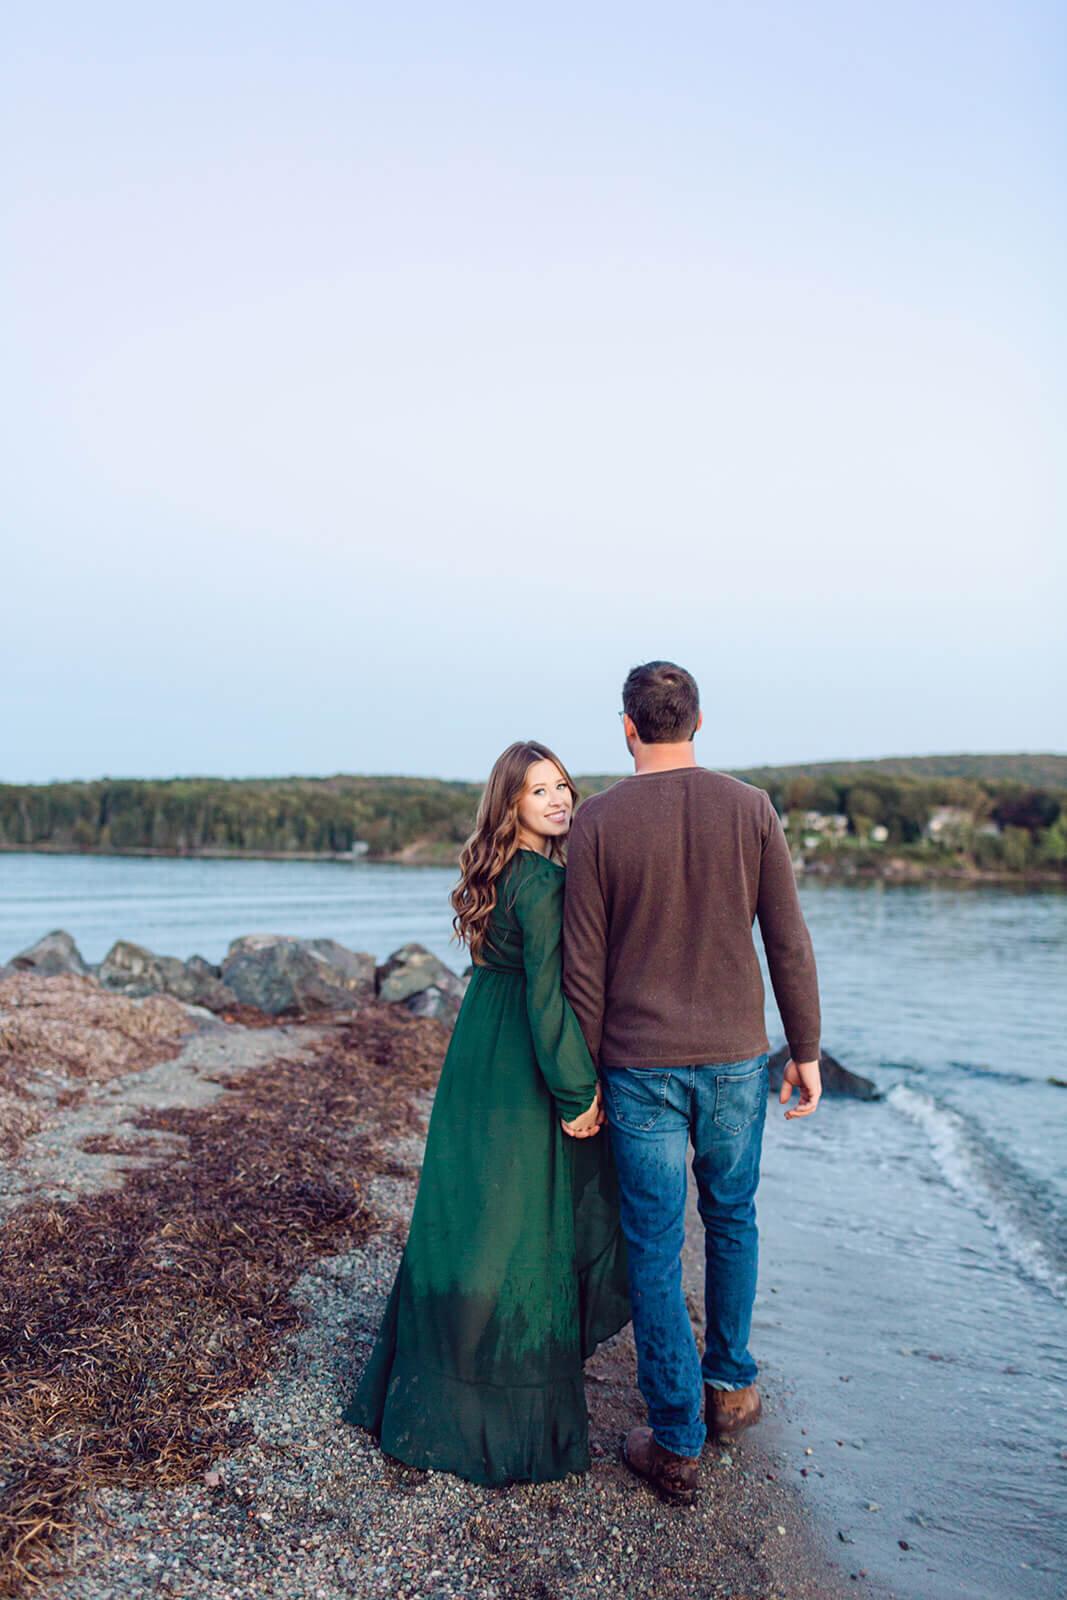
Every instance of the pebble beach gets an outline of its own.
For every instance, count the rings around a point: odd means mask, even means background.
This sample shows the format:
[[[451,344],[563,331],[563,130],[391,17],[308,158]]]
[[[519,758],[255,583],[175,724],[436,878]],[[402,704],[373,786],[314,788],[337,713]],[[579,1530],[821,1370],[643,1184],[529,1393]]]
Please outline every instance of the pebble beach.
[[[214,1600],[283,1593],[295,1600],[441,1600],[456,1595],[553,1600],[625,1593],[637,1600],[835,1600],[839,1594],[881,1594],[862,1573],[834,1564],[811,1527],[802,1489],[784,1485],[776,1456],[778,1396],[769,1392],[765,1424],[734,1448],[705,1450],[701,1499],[694,1510],[664,1506],[622,1466],[618,1451],[625,1429],[643,1419],[629,1330],[602,1346],[587,1366],[593,1468],[555,1484],[486,1490],[446,1474],[416,1471],[386,1457],[368,1435],[339,1421],[342,1404],[369,1350],[404,1241],[436,1072],[448,1040],[443,1024],[372,1003],[355,1014],[303,1022],[187,1015],[162,1062],[159,1037],[104,1081],[54,1063],[45,1082],[33,1073],[34,1127],[14,1134],[2,1192],[6,1350],[0,1524],[5,1592],[77,1600],[130,1600],[164,1593]],[[63,1246],[56,1217],[80,1244],[81,1293],[72,1295],[62,1339],[51,1313]],[[698,1304],[702,1253],[686,1262],[694,1308]],[[149,1314],[134,1366],[129,1319]],[[29,1355],[12,1337],[18,1317],[37,1337]],[[80,980],[32,979],[41,988]]]

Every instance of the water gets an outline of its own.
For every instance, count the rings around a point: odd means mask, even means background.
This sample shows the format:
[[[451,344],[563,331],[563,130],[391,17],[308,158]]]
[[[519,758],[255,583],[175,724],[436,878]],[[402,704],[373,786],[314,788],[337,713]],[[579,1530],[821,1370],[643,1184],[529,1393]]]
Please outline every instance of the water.
[[[754,1352],[791,1390],[782,1432],[785,1474],[798,1475],[847,1572],[864,1569],[897,1596],[913,1600],[1055,1600],[1067,1593],[1067,1547],[1062,1514],[1067,1477],[1067,1340],[1067,1092],[1047,1080],[1067,1076],[1062,1054],[1067,1008],[1067,896],[982,888],[807,885],[800,890],[819,961],[826,1049],[886,1092],[882,1102],[826,1101],[812,1121],[788,1124],[771,1108],[760,1194],[761,1272],[753,1335]],[[770,1038],[782,1036],[768,1012]]]
[[[761,1273],[752,1344],[758,1359],[785,1384],[787,1409],[764,1434],[781,1445],[783,1474],[796,1476],[846,1571],[863,1571],[900,1600],[1055,1600],[1067,1593],[1067,1548],[1060,1515],[1067,1476],[1067,1432],[1062,1399],[1067,1372],[1067,1092],[1047,1080],[1065,1077],[1067,895],[986,888],[805,885],[800,892],[819,958],[826,1048],[886,1092],[880,1103],[825,1102],[814,1119],[788,1125],[772,1107],[760,1195]],[[55,927],[67,927],[91,961],[122,936],[165,953],[219,960],[232,936],[257,931],[328,936],[381,958],[414,938],[459,970],[465,959],[449,941],[450,869],[336,863],[199,861],[0,855],[0,960]],[[768,1010],[771,1043],[781,1041],[781,1026]]]
[[[218,964],[234,937],[259,932],[333,938],[351,948],[372,954],[380,961],[405,942],[418,941],[456,970],[464,969],[467,957],[451,941],[449,893],[456,880],[456,869],[324,861],[200,860],[0,854],[0,962],[49,931],[61,927],[73,935],[86,961],[100,961],[117,938],[124,938],[162,953],[187,958],[195,952]]]

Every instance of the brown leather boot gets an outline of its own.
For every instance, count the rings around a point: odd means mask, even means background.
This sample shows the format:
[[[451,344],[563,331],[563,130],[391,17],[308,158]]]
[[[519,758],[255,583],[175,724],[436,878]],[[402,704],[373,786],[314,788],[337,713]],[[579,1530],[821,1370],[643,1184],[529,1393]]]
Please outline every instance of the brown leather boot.
[[[630,1430],[623,1444],[623,1459],[634,1473],[646,1479],[663,1500],[676,1504],[691,1505],[695,1502],[698,1483],[699,1459],[677,1455],[661,1446],[655,1439],[651,1429],[645,1425]]]
[[[760,1419],[762,1412],[761,1401],[756,1383],[736,1391],[718,1390],[706,1384],[705,1389],[705,1412],[708,1431],[718,1441],[725,1442],[737,1436]]]

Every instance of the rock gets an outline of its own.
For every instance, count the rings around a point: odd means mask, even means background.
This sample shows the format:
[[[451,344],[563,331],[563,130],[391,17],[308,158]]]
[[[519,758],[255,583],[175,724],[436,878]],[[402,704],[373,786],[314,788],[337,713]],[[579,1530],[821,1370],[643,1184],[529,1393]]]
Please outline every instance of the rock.
[[[401,1003],[414,1016],[438,1018],[451,1026],[455,1021],[459,1011],[462,997],[444,991],[434,984],[426,989],[420,991]]]
[[[41,976],[54,976],[65,975],[90,976],[90,969],[84,961],[72,936],[62,930],[57,930],[44,937],[28,948],[11,958],[10,966],[18,971],[29,971]]]
[[[379,998],[388,1003],[403,1002],[432,987],[439,988],[443,994],[455,994],[461,999],[467,983],[419,943],[409,943],[394,952],[377,972]]]
[[[189,958],[185,964],[189,970],[202,976],[217,979],[221,979],[221,967],[210,963],[198,954],[195,954]]]
[[[824,1096],[850,1097],[866,1101],[881,1099],[880,1092],[872,1081],[846,1069],[830,1055],[823,1052],[820,1056],[820,1067]],[[771,1092],[777,1092],[782,1085],[784,1068],[791,1056],[787,1047],[782,1047],[771,1056],[768,1064]]]
[[[450,1025],[455,1022],[469,981],[469,971],[461,978],[419,943],[410,943],[395,951],[377,973],[379,998],[388,1003],[398,1003],[417,1016],[436,1017]]]
[[[240,1003],[248,1004],[275,1016],[288,1012],[304,1013],[332,1009],[354,1009],[374,996],[375,966],[372,956],[353,952],[327,938],[308,941],[286,936],[263,934],[233,940],[222,965],[222,977]]]
[[[376,986],[376,966],[373,956],[365,953],[352,951],[332,939],[322,938],[306,941],[308,949],[325,959],[336,973],[340,974],[347,985],[360,992],[360,998],[373,999]]]
[[[98,969],[98,981],[106,988],[137,998],[156,993],[168,994],[185,1003],[217,1011],[237,1003],[237,996],[218,978],[218,971],[198,956],[187,964],[176,957],[156,954],[148,949],[128,941],[116,941]]]

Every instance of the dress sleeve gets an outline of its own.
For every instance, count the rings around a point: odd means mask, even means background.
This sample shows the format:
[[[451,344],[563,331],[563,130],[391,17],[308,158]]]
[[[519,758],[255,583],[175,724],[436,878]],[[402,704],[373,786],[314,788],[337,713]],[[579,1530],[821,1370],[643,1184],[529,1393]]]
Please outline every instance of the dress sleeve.
[[[589,1109],[596,1095],[597,1081],[595,1070],[576,1018],[564,996],[561,983],[562,949],[563,871],[538,871],[527,876],[517,892],[514,909],[522,932],[527,1010],[537,1061],[561,1119],[571,1121]]]

